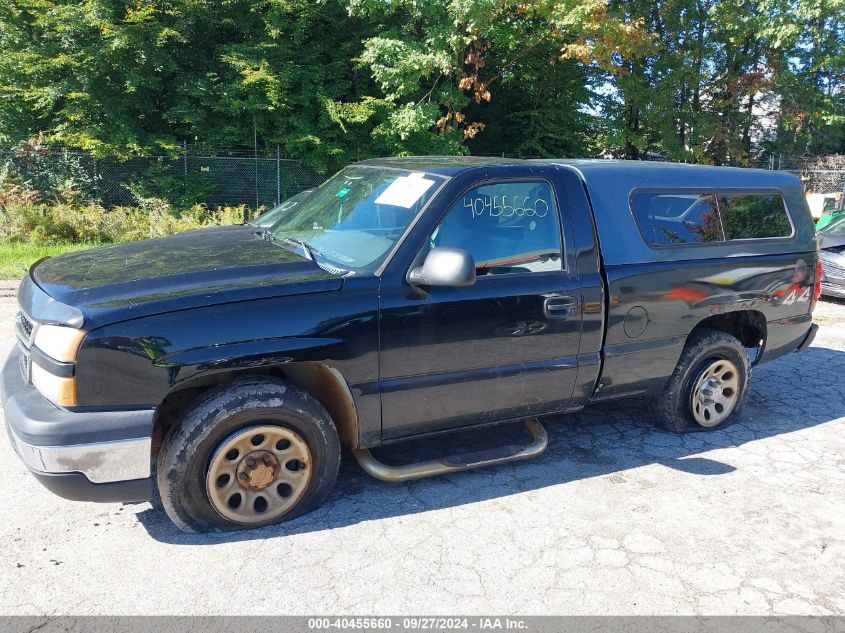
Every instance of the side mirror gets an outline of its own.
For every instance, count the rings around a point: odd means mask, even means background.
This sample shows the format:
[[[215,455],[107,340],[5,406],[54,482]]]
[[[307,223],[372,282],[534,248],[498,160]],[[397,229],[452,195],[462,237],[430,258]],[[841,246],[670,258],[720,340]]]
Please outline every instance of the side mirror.
[[[417,286],[438,286],[453,287],[470,286],[474,284],[476,279],[475,264],[472,256],[467,250],[443,247],[432,248],[422,265],[412,270],[408,273],[408,282]]]

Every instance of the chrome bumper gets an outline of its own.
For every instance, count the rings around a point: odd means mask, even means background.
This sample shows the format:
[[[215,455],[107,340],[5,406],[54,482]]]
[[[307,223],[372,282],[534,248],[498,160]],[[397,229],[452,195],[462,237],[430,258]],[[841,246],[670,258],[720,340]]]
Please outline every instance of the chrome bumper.
[[[74,483],[73,498],[120,499],[120,495],[139,496],[138,485],[126,489],[125,482],[149,481],[151,474],[151,437],[155,410],[105,411],[73,411],[56,407],[25,381],[21,369],[21,349],[15,348],[3,366],[0,378],[0,395],[5,413],[5,421],[11,444],[24,463],[43,483],[47,477],[67,490]]]
[[[93,443],[61,446],[37,446],[22,441],[10,426],[8,432],[15,451],[30,470],[44,474],[81,473],[92,483],[96,484],[148,478],[151,474],[150,470],[151,438],[141,438]]]
[[[823,281],[821,284],[821,294],[824,296],[839,298],[845,298],[845,285],[836,285]]]

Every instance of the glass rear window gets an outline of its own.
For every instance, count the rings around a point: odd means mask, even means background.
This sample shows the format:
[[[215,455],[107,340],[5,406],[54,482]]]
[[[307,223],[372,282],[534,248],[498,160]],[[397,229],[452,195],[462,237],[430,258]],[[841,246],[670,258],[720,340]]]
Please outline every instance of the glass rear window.
[[[793,230],[782,197],[776,194],[732,194],[719,196],[718,203],[724,229],[727,239],[751,239],[789,237]]]
[[[784,238],[792,235],[792,226],[782,197],[775,193],[740,193],[652,191],[648,192],[635,192],[632,197],[632,207],[643,235],[647,242],[654,246],[715,243],[731,240]]]
[[[724,237],[719,219],[715,195],[709,194],[686,193],[640,192],[634,194],[632,204],[645,237],[653,245],[691,244],[723,241]]]

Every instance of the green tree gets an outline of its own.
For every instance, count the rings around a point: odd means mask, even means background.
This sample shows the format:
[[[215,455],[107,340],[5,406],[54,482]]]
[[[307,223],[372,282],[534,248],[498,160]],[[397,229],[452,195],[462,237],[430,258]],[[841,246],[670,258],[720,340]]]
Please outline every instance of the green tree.
[[[494,97],[490,102],[470,103],[467,109],[467,118],[484,126],[483,132],[466,143],[473,154],[501,154],[530,158],[559,157],[587,156],[591,133],[592,121],[587,112],[590,96],[586,83],[587,74],[583,65],[573,60],[557,60],[558,47],[547,42],[537,53],[518,60],[503,73]]]
[[[88,150],[99,156],[178,155],[184,142],[214,147],[258,144],[301,159],[319,170],[332,170],[354,159],[386,154],[489,153],[544,156],[592,153],[640,158],[653,151],[672,159],[720,164],[754,164],[764,152],[813,153],[845,151],[845,0],[293,0],[8,0],[0,6],[0,143],[9,146],[33,138]]]
[[[649,48],[623,59],[593,77],[591,84],[598,88],[597,107],[606,120],[601,139],[612,153],[636,159],[653,150],[671,159],[718,164],[753,165],[763,151],[834,151],[842,142],[845,90],[843,68],[845,2],[836,0],[611,0],[610,13],[621,20],[644,19],[643,28],[654,37]]]
[[[431,0],[424,2],[404,0],[388,3],[377,0],[350,0],[350,13],[374,25],[378,35],[367,39],[361,59],[381,88],[391,109],[386,121],[376,128],[375,134],[385,139],[391,151],[415,153],[466,153],[468,140],[475,150],[537,155],[573,152],[581,147],[585,126],[580,112],[586,101],[582,69],[589,64],[607,66],[614,55],[628,56],[647,42],[637,23],[613,18],[602,0],[589,0],[585,2],[541,0],[523,3],[499,0]],[[495,123],[494,142],[484,142],[482,134]]]
[[[776,60],[779,72],[776,93],[778,97],[778,130],[770,145],[772,151],[790,154],[812,154],[845,153],[845,0],[800,0],[789,15],[791,19],[780,25],[775,35],[783,42],[780,57]]]
[[[263,145],[281,144],[284,152],[304,159],[322,170],[348,162],[357,153],[371,151],[369,129],[363,123],[379,112],[378,99],[363,99],[374,86],[366,74],[355,68],[353,60],[361,51],[361,38],[367,34],[367,25],[347,14],[345,7],[335,0],[230,0],[223,2],[208,0],[9,0],[0,10],[0,136],[9,143],[44,132],[47,140],[107,155],[125,156],[179,152],[183,141],[200,142],[213,146],[252,145],[255,135]],[[356,109],[337,105],[348,101],[360,101]]]

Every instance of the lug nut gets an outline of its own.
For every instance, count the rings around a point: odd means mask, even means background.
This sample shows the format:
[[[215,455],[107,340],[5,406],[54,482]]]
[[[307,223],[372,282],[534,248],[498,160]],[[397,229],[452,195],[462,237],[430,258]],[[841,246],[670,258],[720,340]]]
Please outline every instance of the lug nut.
[[[263,462],[265,465],[269,465],[271,462],[272,461],[269,455],[265,455],[263,458]]]
[[[246,460],[247,466],[251,467],[251,468],[255,466],[256,463],[254,458],[249,458]]]
[[[239,477],[240,479],[245,481],[245,480],[249,479],[249,475],[247,473],[243,472],[242,471],[239,475]]]

